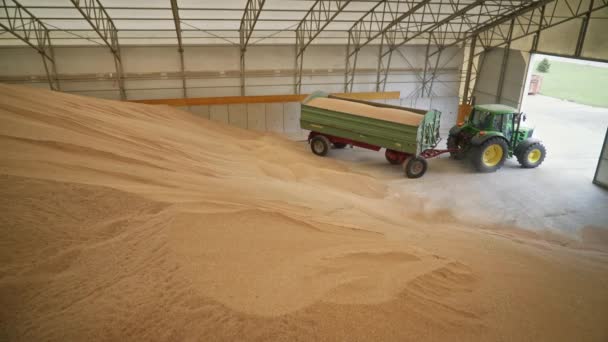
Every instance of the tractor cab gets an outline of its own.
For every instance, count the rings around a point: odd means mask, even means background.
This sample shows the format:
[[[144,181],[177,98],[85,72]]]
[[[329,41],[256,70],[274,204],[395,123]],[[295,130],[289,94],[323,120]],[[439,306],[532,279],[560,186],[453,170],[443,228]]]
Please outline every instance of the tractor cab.
[[[451,128],[448,140],[448,148],[454,158],[460,159],[467,155],[471,155],[474,166],[481,172],[491,172],[496,170],[504,164],[505,159],[515,155],[522,166],[528,168],[536,167],[541,164],[545,156],[545,149],[538,139],[532,138],[533,129],[522,125],[526,118],[525,114],[519,112],[515,108],[499,104],[475,105],[464,121]],[[535,148],[529,149],[533,144]]]
[[[519,125],[521,129],[520,120],[525,120],[525,116],[514,108],[503,105],[479,105],[474,107],[468,116],[465,121],[458,124],[459,127],[463,127],[464,130],[468,130],[472,133],[477,134],[482,131],[501,133],[510,136]]]

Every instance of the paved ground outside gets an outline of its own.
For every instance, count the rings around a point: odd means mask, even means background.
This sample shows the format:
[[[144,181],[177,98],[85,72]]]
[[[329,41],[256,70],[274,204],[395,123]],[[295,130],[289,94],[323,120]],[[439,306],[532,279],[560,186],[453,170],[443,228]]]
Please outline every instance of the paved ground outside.
[[[608,109],[587,106],[538,95],[529,97],[524,110],[528,118],[525,124],[537,127],[534,135],[542,139],[548,150],[547,160],[537,169],[521,169],[515,158],[507,161],[503,168],[495,173],[485,174],[477,173],[466,161],[455,161],[446,156],[430,160],[428,172],[420,179],[405,179],[401,167],[389,165],[385,160],[383,151],[375,152],[358,148],[331,151],[329,157],[344,161],[355,171],[366,173],[385,181],[396,194],[414,193],[426,199],[430,208],[448,208],[456,215],[463,218],[514,225],[528,229],[557,229],[566,233],[574,233],[583,226],[608,227],[608,191],[592,184],[593,177],[608,124]]]

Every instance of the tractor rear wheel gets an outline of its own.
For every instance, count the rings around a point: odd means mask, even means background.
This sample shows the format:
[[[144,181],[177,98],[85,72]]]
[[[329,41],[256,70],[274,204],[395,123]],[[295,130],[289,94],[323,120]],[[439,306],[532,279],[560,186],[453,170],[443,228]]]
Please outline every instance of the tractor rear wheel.
[[[330,146],[330,142],[328,138],[322,135],[315,135],[310,141],[310,146],[312,151],[315,155],[322,156],[326,156],[329,150]]]
[[[539,143],[534,143],[518,153],[516,157],[518,161],[523,168],[533,168],[537,167],[544,161],[546,154],[546,149],[543,144]]]
[[[508,153],[508,146],[506,141],[500,137],[493,137],[483,142],[480,146],[476,147],[472,156],[472,163],[479,172],[494,172],[500,168],[501,168],[505,161]]]
[[[427,169],[427,161],[421,157],[417,157],[411,156],[406,158],[403,164],[404,169],[405,173],[408,178],[418,178],[422,177],[425,173]]]
[[[334,148],[338,149],[342,149],[346,147],[347,144],[346,143],[336,142],[334,143],[333,144]]]
[[[454,135],[450,135],[448,138],[447,143],[447,148],[450,149],[459,149],[459,151],[457,152],[450,152],[450,156],[455,159],[459,160],[464,158],[464,153],[462,150],[462,146],[461,148],[458,144],[458,136]]]

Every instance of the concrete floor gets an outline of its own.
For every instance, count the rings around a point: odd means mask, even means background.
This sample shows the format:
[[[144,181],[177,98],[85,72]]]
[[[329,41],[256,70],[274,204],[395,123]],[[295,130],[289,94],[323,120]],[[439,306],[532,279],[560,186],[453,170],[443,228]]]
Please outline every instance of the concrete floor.
[[[608,227],[608,191],[592,184],[593,177],[608,123],[608,109],[590,107],[542,96],[531,96],[526,100],[527,125],[536,127],[534,135],[542,139],[548,151],[546,161],[537,169],[521,169],[515,158],[507,161],[501,170],[490,174],[477,173],[468,162],[451,160],[447,155],[429,161],[429,169],[421,179],[406,179],[400,166],[391,166],[385,161],[383,151],[375,152],[358,148],[330,151],[330,157],[346,162],[354,171],[366,173],[385,181],[396,192],[414,193],[426,199],[430,208],[450,208],[453,213],[462,218],[513,225],[528,229],[538,229],[549,228],[572,234],[584,226]]]

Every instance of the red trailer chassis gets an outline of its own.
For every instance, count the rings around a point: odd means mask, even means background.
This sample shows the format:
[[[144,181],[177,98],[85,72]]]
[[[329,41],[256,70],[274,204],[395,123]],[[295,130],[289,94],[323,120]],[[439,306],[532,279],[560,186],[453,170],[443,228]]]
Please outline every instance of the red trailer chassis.
[[[426,159],[433,158],[445,153],[458,152],[460,149],[439,149],[431,148],[423,151],[417,156],[413,154],[390,149],[386,149],[385,156],[388,162],[395,165],[403,163],[406,174],[409,178],[416,178],[420,177],[426,172],[427,166]],[[348,145],[355,146],[375,151],[379,151],[382,147],[361,142],[354,140],[311,131],[308,137],[308,141],[311,146],[312,153],[322,156],[326,155],[329,149],[329,143],[333,144],[337,148],[342,148]]]

